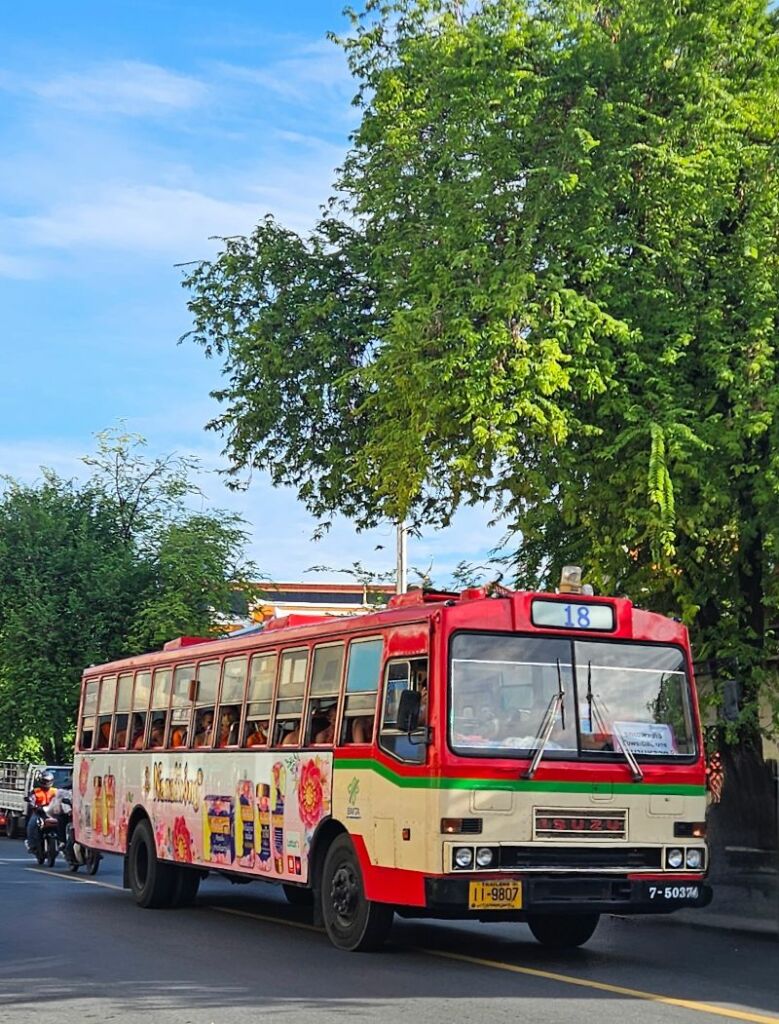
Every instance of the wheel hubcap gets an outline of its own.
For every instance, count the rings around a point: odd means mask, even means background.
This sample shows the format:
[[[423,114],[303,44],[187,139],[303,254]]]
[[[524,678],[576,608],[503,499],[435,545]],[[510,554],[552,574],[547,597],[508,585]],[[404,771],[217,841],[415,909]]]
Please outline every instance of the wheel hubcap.
[[[349,865],[341,865],[334,873],[331,885],[331,903],[338,917],[347,921],[353,916],[359,895],[359,890],[356,875]]]

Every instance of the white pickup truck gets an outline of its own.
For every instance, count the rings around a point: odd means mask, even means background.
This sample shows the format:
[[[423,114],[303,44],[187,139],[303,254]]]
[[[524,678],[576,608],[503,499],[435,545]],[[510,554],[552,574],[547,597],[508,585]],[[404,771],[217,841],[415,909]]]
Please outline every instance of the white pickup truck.
[[[0,829],[4,828],[6,835],[10,838],[23,834],[27,816],[26,797],[33,788],[36,776],[42,771],[46,769],[52,772],[55,778],[54,784],[55,788],[63,785],[72,776],[72,766],[50,766],[25,762],[0,761]]]

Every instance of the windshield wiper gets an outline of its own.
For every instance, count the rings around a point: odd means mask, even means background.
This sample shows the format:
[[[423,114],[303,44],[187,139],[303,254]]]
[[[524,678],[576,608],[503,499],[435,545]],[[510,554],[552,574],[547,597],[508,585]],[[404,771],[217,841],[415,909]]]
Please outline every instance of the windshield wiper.
[[[639,765],[632,749],[624,734],[619,729],[616,724],[612,722],[611,725],[613,734],[619,741],[623,752],[631,770],[634,782],[638,782],[642,781],[644,777],[642,769]]]
[[[557,659],[558,691],[551,699],[540,728],[536,736],[537,746],[532,760],[523,777],[529,780],[533,777],[542,758],[553,729],[558,712],[560,712],[563,726],[564,726],[564,690],[562,684],[562,677],[559,659]]]
[[[624,735],[612,721],[609,729],[607,724],[610,716],[604,705],[603,708],[607,713],[605,717],[599,705],[599,700],[592,690],[591,674],[592,667],[591,660],[588,664],[587,677],[587,692],[586,697],[588,705],[588,713],[590,732],[593,732],[593,719],[603,733],[610,731],[619,741],[626,760],[632,772],[633,781],[638,782],[642,781],[644,777],[643,772],[638,763],[634,753]]]

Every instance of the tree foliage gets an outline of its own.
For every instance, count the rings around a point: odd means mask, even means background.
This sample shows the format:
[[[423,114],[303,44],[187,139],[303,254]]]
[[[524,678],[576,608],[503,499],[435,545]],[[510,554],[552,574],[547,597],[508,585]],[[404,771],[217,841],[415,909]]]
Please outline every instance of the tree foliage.
[[[316,515],[345,511],[364,527],[384,517],[445,525],[461,502],[491,501],[517,543],[513,566],[520,584],[543,587],[568,561],[584,564],[595,586],[680,615],[694,628],[697,651],[721,674],[736,671],[746,687],[741,735],[755,735],[757,689],[778,601],[777,402],[779,57],[776,15],[765,0],[521,0],[368,0],[341,43],[355,78],[360,119],[328,205],[307,239],[266,218],[250,237],[226,240],[221,255],[188,274],[194,340],[225,363],[221,413],[210,426],[222,431],[235,474],[266,467],[277,482],[294,485]]]
[[[229,611],[234,589],[241,589],[253,567],[241,561],[245,536],[238,518],[222,512],[190,512],[185,499],[195,490],[190,477],[196,464],[167,458],[148,460],[142,456],[143,439],[111,430],[98,437],[98,454],[85,460],[94,469],[91,479],[83,484],[63,480],[46,470],[40,483],[28,486],[7,479],[0,497],[0,751],[9,756],[41,756],[52,762],[66,759],[73,738],[80,677],[85,666],[157,647],[175,635],[208,633],[214,626],[216,613]]]

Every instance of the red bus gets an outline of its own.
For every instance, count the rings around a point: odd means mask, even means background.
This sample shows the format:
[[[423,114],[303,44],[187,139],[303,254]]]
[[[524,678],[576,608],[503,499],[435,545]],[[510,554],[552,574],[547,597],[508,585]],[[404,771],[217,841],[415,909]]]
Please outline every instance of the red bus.
[[[84,673],[76,752],[75,820],[78,842],[124,856],[124,881],[142,908],[191,903],[206,872],[281,883],[289,902],[310,902],[333,944],[348,951],[375,948],[386,938],[393,916],[526,921],[538,941],[554,947],[578,946],[591,936],[601,914],[665,913],[708,904],[705,764],[687,631],[680,623],[617,598],[472,589],[457,595],[417,591],[391,599],[388,609],[348,618],[287,617],[252,635],[222,639],[180,639],[158,652],[89,668]]]

